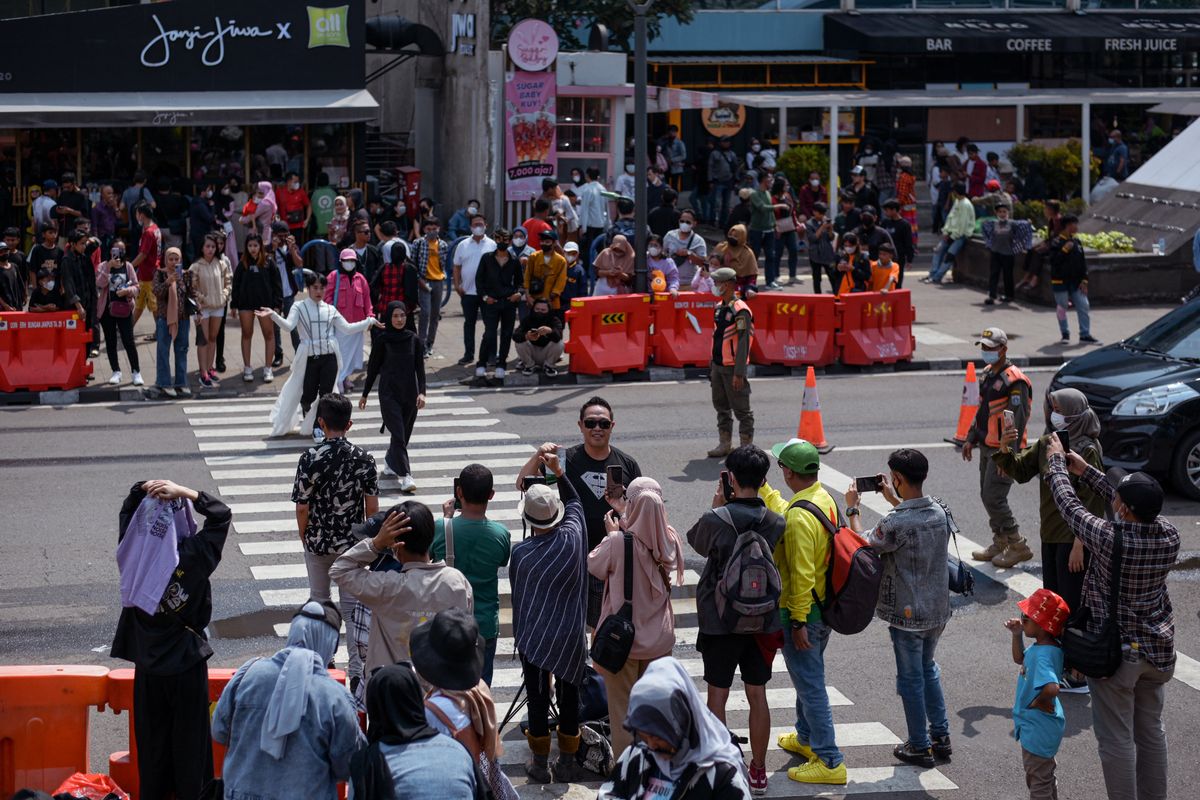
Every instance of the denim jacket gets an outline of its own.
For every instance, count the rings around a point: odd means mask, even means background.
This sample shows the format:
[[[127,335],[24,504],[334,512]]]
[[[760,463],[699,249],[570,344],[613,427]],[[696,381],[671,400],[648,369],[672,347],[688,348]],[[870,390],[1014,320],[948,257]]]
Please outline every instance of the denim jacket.
[[[876,614],[878,618],[897,628],[912,631],[928,630],[944,625],[951,616],[948,585],[947,550],[953,519],[939,501],[929,496],[902,501],[875,528],[862,535],[872,548],[881,555],[883,574]]]

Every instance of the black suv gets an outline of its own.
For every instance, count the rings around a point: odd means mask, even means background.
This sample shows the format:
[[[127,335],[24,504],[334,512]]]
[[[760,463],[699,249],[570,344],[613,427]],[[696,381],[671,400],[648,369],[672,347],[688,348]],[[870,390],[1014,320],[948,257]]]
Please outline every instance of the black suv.
[[[1075,388],[1085,394],[1102,421],[1101,441],[1106,464],[1132,470],[1142,470],[1171,482],[1177,491],[1190,498],[1200,500],[1200,299],[1196,299],[1166,314],[1135,335],[1119,343],[1104,347],[1066,363],[1054,376],[1050,389]]]

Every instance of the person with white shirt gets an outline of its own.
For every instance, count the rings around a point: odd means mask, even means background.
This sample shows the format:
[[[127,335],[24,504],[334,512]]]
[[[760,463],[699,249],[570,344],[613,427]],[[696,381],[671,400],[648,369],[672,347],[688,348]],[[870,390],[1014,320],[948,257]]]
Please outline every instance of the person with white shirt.
[[[680,213],[678,227],[667,232],[663,239],[663,251],[674,260],[678,269],[681,282],[690,282],[696,271],[707,262],[707,245],[705,239],[694,230],[697,219],[692,209],[685,209]]]
[[[608,201],[604,194],[605,188],[599,179],[600,173],[597,167],[588,167],[585,172],[586,182],[579,187],[578,194],[580,200],[579,211],[580,226],[583,232],[580,243],[586,267],[590,267],[590,257],[591,245],[595,238],[604,234],[609,225]]]
[[[487,221],[483,215],[477,213],[471,217],[471,235],[458,243],[454,250],[453,259],[453,285],[461,300],[464,318],[464,355],[457,363],[461,365],[467,365],[473,362],[475,357],[475,331],[480,309],[480,300],[476,285],[476,277],[482,255],[496,251],[496,242],[486,235]]]

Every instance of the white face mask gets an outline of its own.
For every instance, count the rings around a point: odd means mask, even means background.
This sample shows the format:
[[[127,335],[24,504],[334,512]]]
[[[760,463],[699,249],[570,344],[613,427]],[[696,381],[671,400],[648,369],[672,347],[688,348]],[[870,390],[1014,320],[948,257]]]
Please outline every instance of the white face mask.
[[[471,228],[472,234],[475,236],[481,237],[485,234],[486,230],[485,226],[480,225],[476,225]]]
[[[657,246],[650,246],[647,251],[649,256],[656,257],[660,255],[661,249]]]
[[[295,191],[299,189],[300,187],[300,183],[298,182],[292,182],[290,185],[291,190]]]
[[[526,242],[526,239],[522,237],[513,237],[512,242],[513,246],[517,248],[521,248],[525,246]]]
[[[692,224],[687,222],[679,222],[679,228],[680,232],[685,233],[690,232],[692,228]]]
[[[809,183],[811,187],[816,188],[820,187],[820,181],[817,179],[810,179]]]
[[[848,248],[844,250],[844,254],[849,258],[853,258],[857,254],[857,250],[854,248]]]
[[[634,174],[635,170],[635,164],[626,164],[625,169],[626,173],[630,174],[630,175]]]
[[[566,252],[566,259],[568,264],[572,264],[576,262],[578,258],[577,254],[572,252]]]
[[[721,285],[714,283],[710,290],[712,294],[717,297],[721,297],[723,293],[722,290]]]
[[[356,268],[357,262],[348,260],[341,262],[341,266],[344,271],[351,272]]]
[[[752,152],[757,153],[761,151],[761,145],[757,144],[753,144],[750,148]]]
[[[467,206],[467,213],[471,215],[478,213],[478,206]]]
[[[50,291],[55,288],[56,282],[52,280],[45,282],[44,286],[45,290]]]
[[[1067,421],[1063,414],[1053,410],[1050,417],[1050,424],[1053,429],[1058,430],[1064,430],[1067,426]]]

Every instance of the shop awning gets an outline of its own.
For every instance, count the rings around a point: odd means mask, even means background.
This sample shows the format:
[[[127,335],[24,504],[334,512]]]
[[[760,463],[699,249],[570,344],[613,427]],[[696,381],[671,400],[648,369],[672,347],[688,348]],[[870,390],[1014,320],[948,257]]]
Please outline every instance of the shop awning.
[[[647,86],[647,109],[648,113],[710,108],[716,108],[719,104],[718,95],[708,92],[686,90],[663,87]]]
[[[368,90],[340,90],[292,91],[101,93],[42,93],[0,94],[0,127],[26,128],[43,127],[143,127],[212,125],[289,124],[366,121],[377,117],[379,105]]]
[[[963,12],[951,14],[876,13],[828,14],[824,16],[824,43],[826,50],[838,53],[1008,53],[1015,54],[1111,52],[1118,53],[1171,53],[1200,49],[1200,13],[1122,13],[1022,12],[1010,10],[1000,14]]]
[[[760,108],[826,108],[836,105],[842,108],[868,107],[903,108],[1030,106],[1066,106],[1087,103],[1099,105],[1149,105],[1173,103],[1200,103],[1200,89],[1049,89],[929,90],[896,90],[828,92],[720,92],[720,101]]]

